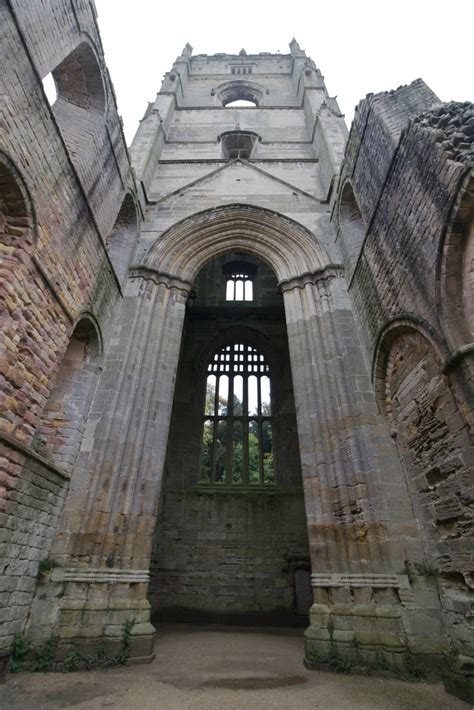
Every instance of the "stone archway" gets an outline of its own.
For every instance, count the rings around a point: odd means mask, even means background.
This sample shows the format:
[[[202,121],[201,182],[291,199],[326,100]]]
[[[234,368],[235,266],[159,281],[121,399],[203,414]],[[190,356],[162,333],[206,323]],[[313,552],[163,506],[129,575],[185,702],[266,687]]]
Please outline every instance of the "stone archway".
[[[153,622],[188,621],[239,624],[297,626],[307,624],[310,594],[308,539],[283,298],[273,271],[260,258],[239,252],[226,252],[206,263],[197,276],[186,310],[163,478],[161,509],[157,521],[150,573],[149,597]],[[247,274],[249,290],[231,280],[233,274]]]
[[[122,306],[117,318],[116,335],[109,348],[88,437],[89,455],[86,510],[72,539],[71,568],[62,572],[72,596],[83,595],[78,585],[88,582],[114,586],[114,603],[104,605],[96,628],[99,638],[117,636],[125,620],[134,618],[133,646],[135,655],[149,655],[154,632],[149,622],[149,605],[146,598],[153,533],[156,524],[186,300],[199,269],[216,256],[236,250],[253,255],[270,265],[277,275],[284,302],[295,401],[315,603],[307,636],[307,654],[342,652],[362,664],[371,661],[374,646],[392,662],[392,654],[403,654],[407,643],[407,620],[417,609],[402,614],[401,599],[410,582],[403,572],[405,559],[418,559],[418,535],[399,462],[385,422],[380,418],[359,341],[342,267],[329,262],[326,252],[313,234],[292,220],[269,210],[241,205],[228,205],[196,214],[174,225],[152,246],[142,263],[131,268]],[[392,620],[389,633],[385,633],[385,612]],[[91,610],[93,602],[83,598],[83,611]],[[79,639],[86,633],[79,621],[76,632]]]

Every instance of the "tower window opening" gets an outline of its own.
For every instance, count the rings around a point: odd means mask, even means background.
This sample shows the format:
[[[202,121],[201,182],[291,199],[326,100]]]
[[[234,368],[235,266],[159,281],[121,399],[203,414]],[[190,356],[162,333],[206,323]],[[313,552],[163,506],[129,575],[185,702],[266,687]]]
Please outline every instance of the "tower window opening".
[[[248,74],[252,73],[252,67],[248,65],[235,65],[231,66],[231,73],[239,75]]]
[[[231,108],[249,108],[256,107],[257,105],[256,101],[245,99],[236,99],[236,100],[226,103],[225,106]]]
[[[225,301],[253,301],[254,295],[253,283],[256,271],[256,265],[242,261],[233,261],[223,266],[223,270],[226,285],[225,296]]]
[[[208,364],[204,407],[200,481],[204,483],[227,484],[274,484],[274,464],[273,460],[271,387],[269,367],[264,356],[253,346],[242,343],[232,343],[216,352]]]
[[[259,137],[257,134],[249,131],[229,131],[220,135],[219,138],[222,144],[223,157],[226,159],[235,159],[239,158],[244,159],[250,159],[254,153],[255,147]]]
[[[252,278],[247,274],[241,273],[239,274],[234,274],[229,277],[226,282],[226,301],[253,301],[253,283]]]

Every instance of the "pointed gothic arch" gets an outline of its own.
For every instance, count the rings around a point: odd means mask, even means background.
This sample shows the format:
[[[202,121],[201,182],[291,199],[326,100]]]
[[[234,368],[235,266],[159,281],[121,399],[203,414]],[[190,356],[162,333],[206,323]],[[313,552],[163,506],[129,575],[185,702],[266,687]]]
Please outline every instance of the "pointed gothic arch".
[[[149,250],[143,265],[166,274],[175,276],[191,285],[199,270],[210,260],[223,253],[237,250],[253,254],[267,263],[275,272],[280,282],[285,282],[300,276],[324,269],[331,265],[327,252],[315,236],[304,226],[287,217],[267,209],[241,204],[233,204],[197,213],[186,218],[166,231]]]

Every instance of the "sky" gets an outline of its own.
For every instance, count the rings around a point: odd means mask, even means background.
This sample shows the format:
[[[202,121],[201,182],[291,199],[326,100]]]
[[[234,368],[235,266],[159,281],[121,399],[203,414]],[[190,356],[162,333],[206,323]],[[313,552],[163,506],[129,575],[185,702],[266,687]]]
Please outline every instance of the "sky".
[[[241,0],[233,3],[211,0],[168,2],[153,0],[95,0],[106,60],[112,77],[128,143],[130,143],[147,106],[159,90],[162,78],[188,41],[193,47],[194,54],[223,52],[238,53],[242,47],[250,54],[264,51],[289,53],[288,44],[294,36],[323,73],[330,96],[336,96],[349,127],[357,103],[368,93],[393,89],[421,77],[442,100],[474,101],[474,55],[473,50],[474,0],[399,0],[395,2],[364,0],[284,1]]]

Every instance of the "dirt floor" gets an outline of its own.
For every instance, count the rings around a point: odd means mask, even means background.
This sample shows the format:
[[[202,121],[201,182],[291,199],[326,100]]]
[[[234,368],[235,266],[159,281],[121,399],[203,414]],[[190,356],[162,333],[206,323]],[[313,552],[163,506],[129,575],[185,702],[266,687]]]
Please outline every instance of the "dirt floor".
[[[121,710],[439,710],[468,710],[468,705],[446,694],[441,684],[374,678],[309,671],[302,664],[303,650],[301,630],[249,630],[238,628],[177,626],[160,626],[156,646],[156,658],[153,664],[111,668],[107,670],[86,672],[12,675],[0,689],[0,709],[5,710],[51,710],[59,708],[73,708],[77,710],[95,710],[106,708]]]

